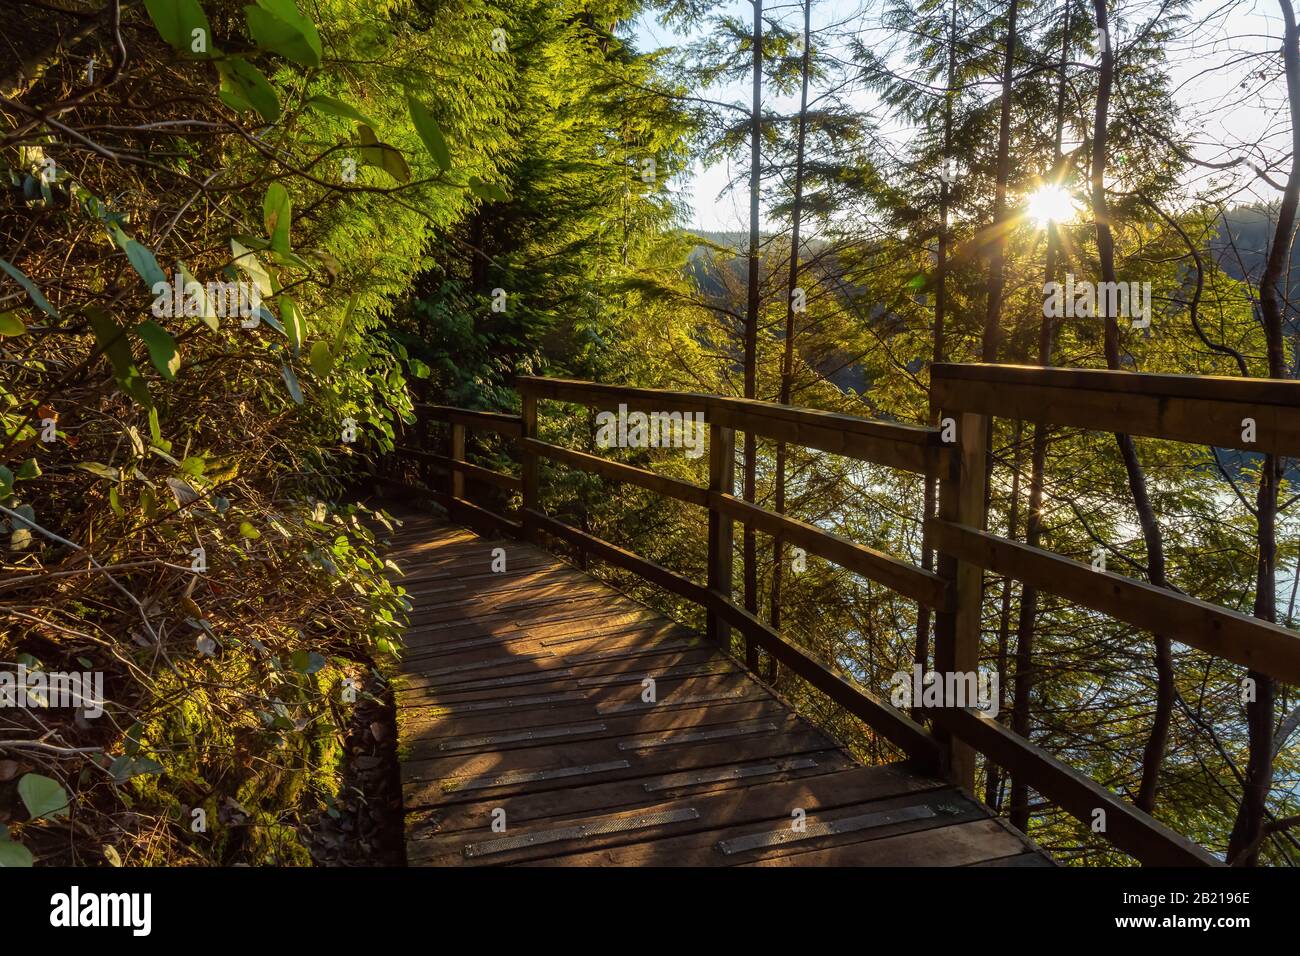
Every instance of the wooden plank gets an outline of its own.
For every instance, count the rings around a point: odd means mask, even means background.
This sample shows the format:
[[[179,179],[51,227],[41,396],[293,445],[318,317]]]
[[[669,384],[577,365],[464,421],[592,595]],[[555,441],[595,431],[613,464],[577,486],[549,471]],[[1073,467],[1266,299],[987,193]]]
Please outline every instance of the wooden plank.
[[[518,437],[521,433],[521,421],[519,417],[497,413],[469,410],[443,405],[416,403],[414,407],[419,414],[436,420],[483,430],[489,430],[511,437]]]
[[[651,773],[620,780],[593,781],[571,778],[569,787],[496,796],[474,802],[449,803],[417,813],[408,823],[408,833],[414,841],[431,832],[451,833],[482,828],[484,802],[505,810],[508,820],[518,823],[553,820],[565,815],[652,805],[679,797],[738,789],[756,782],[771,783],[824,775],[852,768],[852,761],[840,751],[826,750],[796,757],[780,757],[737,763],[734,767],[752,770],[772,769],[763,775],[725,776],[730,767],[704,768],[677,773]],[[701,778],[699,783],[660,789],[664,783],[693,776]],[[477,790],[479,799],[492,791]],[[467,791],[464,796],[474,796],[476,791]]]
[[[753,787],[717,795],[715,803],[687,799],[662,806],[694,805],[701,815],[699,823],[640,834],[640,839],[593,850],[581,846],[565,856],[537,858],[531,865],[598,866],[623,866],[672,865],[698,867],[732,867],[767,859],[809,855],[807,851],[832,847],[841,853],[860,843],[878,841],[891,835],[933,828],[952,821],[976,819],[988,813],[965,800],[956,814],[939,814],[877,825],[840,834],[724,854],[717,843],[746,836],[790,831],[794,808],[804,809],[809,826],[865,815],[934,806],[955,801],[951,789],[935,789],[937,781],[922,777],[881,779],[872,774],[888,768],[873,767],[850,770],[763,788]]]
[[[914,866],[965,866],[991,860],[1024,850],[1024,845],[992,820],[982,819],[933,828],[802,853],[771,857],[744,865],[765,867],[778,866],[856,866],[879,867]]]
[[[405,761],[402,765],[404,801],[408,808],[440,805],[449,798],[442,785],[444,779],[505,772],[548,770],[563,767],[582,767],[620,760],[632,762],[627,753],[619,750],[613,741],[605,740],[563,748],[521,751],[513,755],[508,767],[492,755],[469,755],[452,760]],[[666,773],[823,751],[832,745],[824,735],[794,724],[789,732],[739,738],[656,752],[649,752],[629,767],[605,771],[594,782]],[[529,792],[573,786],[573,779],[561,779],[506,785],[491,792]]]
[[[698,834],[690,843],[708,849],[714,865],[734,865],[737,861],[712,848],[723,833],[729,834],[747,824],[760,824],[760,829],[789,828],[794,808],[804,809],[810,818],[833,819],[861,812],[861,808],[884,809],[923,802],[926,792],[896,791],[907,782],[872,772],[878,768],[859,767],[829,775],[757,784],[718,793],[700,794],[645,805],[630,814],[640,816],[677,809],[694,809],[696,816],[641,831],[628,831],[587,837],[558,844],[524,845],[483,862],[503,864],[542,860],[576,852],[589,856],[595,850],[631,845],[644,847],[653,854],[656,840]],[[480,816],[479,828],[434,835],[418,850],[423,861],[435,866],[462,862],[465,843],[490,839],[491,801],[479,804]],[[508,827],[506,834],[515,836],[539,833],[572,823],[594,822],[600,818],[566,812],[561,815]],[[690,862],[697,865],[705,860],[694,855]],[[621,818],[623,812],[603,816]]]
[[[931,402],[947,409],[965,409],[1002,417],[1244,450],[1294,456],[1300,454],[1300,381],[1206,376],[1185,376],[1103,370],[1073,370],[1022,366],[934,365],[931,372]],[[1256,441],[1243,442],[1243,420],[1248,417],[1256,422]]]
[[[532,439],[527,437],[522,444],[536,454],[581,470],[613,480],[622,481],[643,487],[662,495],[704,507],[708,505],[708,490],[685,481],[657,474],[651,471],[608,459]]]
[[[1219,866],[1223,864],[1210,853],[1126,802],[1090,778],[1076,771],[995,721],[990,720],[967,708],[945,707],[927,711],[933,720],[948,727],[954,735],[969,743],[1015,777],[1024,779],[1045,797],[1091,827],[1097,810],[1104,812],[1106,839],[1145,864],[1167,866]]]
[[[934,608],[942,608],[948,605],[948,585],[940,576],[911,564],[815,526],[768,510],[724,493],[710,493],[709,498],[710,506],[767,534],[781,534],[791,543],[885,586],[902,595]]]
[[[1094,571],[1091,566],[1040,549],[936,519],[930,526],[936,547],[999,575],[1006,575],[1146,630],[1170,635],[1173,639],[1300,687],[1300,635],[1293,630],[1109,571]]]

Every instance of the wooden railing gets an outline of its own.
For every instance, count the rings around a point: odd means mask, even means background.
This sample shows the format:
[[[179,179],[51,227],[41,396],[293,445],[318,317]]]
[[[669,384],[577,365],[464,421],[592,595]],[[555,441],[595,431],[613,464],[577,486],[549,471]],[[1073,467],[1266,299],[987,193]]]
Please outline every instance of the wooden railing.
[[[792,643],[734,601],[732,565],[733,524],[738,521],[791,543],[932,609],[935,616],[934,671],[972,674],[978,669],[984,571],[1007,576],[1138,627],[1176,635],[1176,640],[1289,683],[1300,684],[1300,636],[1291,630],[986,532],[986,445],[991,416],[1241,448],[1243,419],[1254,419],[1257,441],[1247,449],[1300,456],[1300,383],[984,365],[936,365],[932,370],[932,405],[940,410],[941,428],[927,428],[742,399],[542,378],[519,378],[520,416],[420,405],[421,417],[451,425],[446,456],[404,445],[398,452],[447,472],[447,489],[429,492],[455,518],[537,542],[549,535],[596,559],[621,567],[706,609],[708,636],[730,651],[732,627],[746,642],[746,662],[754,670],[757,647],[892,742],[922,768],[944,774],[974,793],[975,754],[980,753],[1088,825],[1104,810],[1106,839],[1144,863],[1159,865],[1220,865],[1218,858],[972,707],[924,707],[930,730]],[[736,430],[938,479],[938,513],[925,528],[940,557],[937,573],[736,497],[733,474]],[[708,525],[707,582],[702,584],[544,513],[539,506],[540,458],[643,488],[706,510]],[[706,487],[540,440],[537,428],[538,401],[564,402],[601,410],[702,413],[708,429],[709,479]],[[518,440],[519,477],[465,462],[466,429],[487,429]],[[516,521],[465,498],[467,478],[521,495]]]

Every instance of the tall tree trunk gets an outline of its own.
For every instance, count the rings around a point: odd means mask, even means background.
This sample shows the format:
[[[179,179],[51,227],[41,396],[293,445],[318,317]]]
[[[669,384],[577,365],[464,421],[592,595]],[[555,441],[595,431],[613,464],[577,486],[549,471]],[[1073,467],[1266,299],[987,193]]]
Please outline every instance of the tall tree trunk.
[[[948,25],[948,57],[943,126],[943,148],[944,170],[940,180],[939,213],[939,230],[936,254],[936,293],[933,326],[933,342],[932,365],[945,362],[945,326],[947,302],[946,272],[949,247],[950,177],[952,155],[954,100],[956,93],[957,50],[956,43],[958,7],[957,0],[951,1]],[[922,546],[922,568],[927,571],[934,571],[934,551],[925,526],[935,513],[937,502],[937,480],[927,475],[924,485]],[[917,617],[914,662],[928,670],[929,636],[932,617],[929,606],[919,605]],[[930,426],[938,426],[940,409],[931,406],[929,413]],[[921,719],[921,708],[919,702],[913,702],[913,719]]]
[[[801,95],[796,148],[794,192],[792,210],[790,264],[787,288],[787,304],[779,402],[787,405],[791,403],[794,373],[795,311],[795,291],[798,287],[800,256],[800,235],[803,189],[804,160],[806,140],[810,50],[810,26],[811,0],[804,0],[804,14],[803,51],[801,69]],[[773,537],[773,570],[770,605],[770,620],[773,630],[779,630],[781,618],[781,588],[784,559],[784,540],[780,534]],[[775,509],[778,514],[785,514],[785,485],[786,447],[784,442],[778,442],[776,450]]]
[[[1260,284],[1260,310],[1267,338],[1269,377],[1287,378],[1283,328],[1283,299],[1278,287],[1288,284],[1289,260],[1300,192],[1300,35],[1291,0],[1278,0],[1285,22],[1283,52],[1292,134],[1292,165],[1279,209],[1276,228]],[[1228,859],[1235,864],[1257,865],[1273,772],[1274,711],[1276,691],[1273,679],[1253,670],[1247,676],[1254,682],[1255,700],[1246,704],[1249,748],[1243,796],[1229,841]],[[1283,461],[1274,455],[1264,455],[1257,497],[1257,574],[1254,616],[1267,621],[1276,622],[1276,526],[1279,486],[1284,472]]]
[[[760,305],[759,284],[759,211],[762,55],[762,0],[752,0],[754,8],[752,49],[753,68],[751,125],[750,221],[748,259],[748,293],[744,337],[744,398],[756,398],[757,354],[757,338]],[[756,536],[753,527],[746,523],[743,532],[743,585],[745,606],[752,614],[757,612]],[[744,436],[743,496],[745,501],[753,503],[756,497],[756,442],[754,432],[747,430]],[[747,664],[751,670],[757,668],[757,647],[750,640],[747,652]]]
[[[1094,0],[1096,25],[1103,42],[1095,116],[1091,171],[1092,198],[1102,282],[1116,283],[1113,240],[1104,182],[1108,133],[1108,109],[1114,81],[1114,57],[1110,42],[1106,0]],[[1160,769],[1166,746],[1174,703],[1174,688],[1171,643],[1168,636],[1157,634],[1155,638],[1155,661],[1157,676],[1157,698],[1152,730],[1143,754],[1142,776],[1136,805],[1148,813],[1155,807]],[[1149,581],[1155,586],[1167,587],[1162,533],[1150,500],[1144,471],[1138,459],[1134,442],[1128,434],[1115,433],[1145,543]],[[1120,343],[1117,317],[1104,314],[1106,359],[1109,369],[1120,369]],[[1102,299],[1101,312],[1106,310]]]
[[[1027,583],[1022,588],[1017,620],[1012,730],[1026,740],[1030,734],[1031,693],[1033,684],[1032,652],[1038,605],[1038,589]],[[1037,547],[1041,540],[1045,465],[1049,428],[1045,423],[1035,423],[1032,430],[1031,459],[1025,538],[1027,546]],[[1055,118],[1052,176],[1058,179],[1062,174],[1063,150],[1072,0],[1065,0],[1062,44],[1058,64],[1058,85]],[[1029,822],[1028,787],[1022,780],[1013,780],[1010,797],[1009,817],[1013,825],[1024,831]],[[1053,281],[1056,275],[1060,244],[1057,224],[1049,221],[1043,283]],[[1050,366],[1053,362],[1054,324],[1052,318],[1044,316],[1040,325],[1038,361],[1041,366]]]
[[[996,362],[1001,335],[1000,328],[1005,278],[1006,229],[1008,216],[1006,198],[1010,169],[1009,149],[1015,51],[1017,43],[1017,30],[1018,0],[1010,0],[1009,6],[1002,77],[994,211],[993,209],[992,249],[987,288],[987,306],[981,354],[983,362]]]

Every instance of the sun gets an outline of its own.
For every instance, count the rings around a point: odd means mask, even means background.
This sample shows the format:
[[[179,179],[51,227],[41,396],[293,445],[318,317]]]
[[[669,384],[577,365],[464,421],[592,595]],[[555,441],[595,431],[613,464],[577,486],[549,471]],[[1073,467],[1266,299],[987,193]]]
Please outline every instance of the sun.
[[[1046,228],[1050,223],[1065,224],[1072,222],[1078,217],[1081,208],[1073,195],[1059,185],[1047,183],[1029,196],[1026,204],[1025,215],[1034,221],[1038,228]]]

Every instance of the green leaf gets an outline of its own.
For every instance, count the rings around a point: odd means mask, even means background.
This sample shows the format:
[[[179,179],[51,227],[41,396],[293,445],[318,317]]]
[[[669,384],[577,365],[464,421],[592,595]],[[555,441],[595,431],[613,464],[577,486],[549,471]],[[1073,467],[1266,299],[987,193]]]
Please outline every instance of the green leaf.
[[[261,537],[261,532],[248,521],[242,521],[239,526],[239,532],[240,536],[246,539],[256,540]]]
[[[187,315],[189,314],[188,301],[191,297],[197,297],[201,305],[201,310],[198,316],[209,329],[215,332],[220,330],[219,322],[213,303],[208,297],[206,287],[193,276],[183,262],[178,262],[177,267],[182,279],[183,287],[186,291],[187,303]]]
[[[295,356],[299,353],[306,334],[306,320],[292,298],[282,295],[279,300],[284,328],[292,346]]]
[[[510,198],[501,186],[485,183],[476,176],[470,176],[468,183],[468,187],[473,195],[486,201],[495,201],[504,202]]]
[[[132,778],[137,776],[162,773],[165,769],[159,762],[146,757],[136,757],[123,755],[114,759],[108,768],[116,783],[123,783]]]
[[[128,236],[118,227],[114,225],[109,228],[114,239],[125,252],[132,265],[150,289],[159,283],[168,284],[169,280],[159,265],[153,253],[147,248]]]
[[[0,466],[0,501],[7,499],[12,493],[14,478],[13,473],[6,466]]]
[[[87,309],[87,316],[98,343],[113,366],[115,377],[122,390],[133,397],[142,405],[147,408],[153,405],[146,383],[134,364],[130,346],[124,331],[108,313],[98,307]]]
[[[359,151],[363,164],[381,169],[397,182],[403,184],[410,180],[410,169],[402,153],[393,146],[380,142],[371,128],[363,124],[358,127],[360,146]]]
[[[345,311],[338,330],[335,335],[332,353],[341,355],[346,336],[351,326],[352,317],[358,301],[358,295],[354,292],[349,298]]]
[[[76,465],[80,469],[86,471],[99,477],[114,481],[118,481],[121,477],[119,468],[110,466],[97,462],[83,462]]]
[[[323,340],[317,340],[312,346],[310,351],[309,362],[314,373],[321,378],[327,377],[332,370],[334,362],[333,356],[328,343]]]
[[[28,294],[34,304],[51,317],[58,318],[59,314],[49,303],[38,289],[23,272],[4,259],[0,258],[0,268],[18,282]]]
[[[156,408],[149,408],[148,417],[148,422],[152,444],[160,446],[162,441],[158,413]]]
[[[318,94],[310,98],[305,102],[305,106],[325,113],[349,119],[373,127],[378,125],[370,118],[345,102],[329,96]]]
[[[274,250],[288,252],[290,248],[291,201],[287,191],[279,182],[273,182],[268,188],[264,199],[263,208],[265,230]]]
[[[180,355],[173,337],[157,323],[147,319],[136,328],[136,334],[145,342],[154,365],[166,380],[172,381],[181,364]]]
[[[61,817],[68,815],[69,798],[64,788],[58,781],[39,774],[27,773],[18,782],[18,792],[32,819]]]
[[[39,477],[42,473],[36,458],[32,457],[24,461],[17,472],[16,477],[23,480]]]
[[[320,65],[322,52],[321,42],[315,25],[298,11],[292,0],[258,0],[258,6],[249,5],[244,7],[245,17],[251,34],[258,45],[281,55],[303,66],[316,67]]]
[[[440,126],[423,105],[412,96],[408,95],[408,108],[417,132],[431,156],[443,171],[450,169],[451,163],[450,154]]]
[[[221,81],[219,97],[228,106],[238,112],[255,110],[267,124],[277,122],[281,112],[277,93],[263,74],[244,58],[233,56],[217,62],[218,73]]]
[[[0,838],[0,868],[29,868],[33,866],[34,860],[32,854],[20,843],[4,838]]]
[[[291,367],[287,364],[282,364],[282,375],[289,391],[291,397],[295,403],[301,405],[305,402],[297,379]]]
[[[264,299],[270,299],[276,294],[270,276],[255,255],[232,237],[230,242],[234,264],[254,281],[258,288],[260,296]]]
[[[204,46],[210,48],[211,33],[208,21],[197,0],[145,0],[145,6],[158,32],[168,44],[179,50],[191,53],[194,40],[194,29],[204,30]]]
[[[310,652],[302,650],[298,650],[291,655],[290,662],[295,671],[305,674],[313,674],[324,668],[327,662],[323,656],[316,652]]]
[[[10,336],[9,337],[22,335],[27,331],[26,326],[21,319],[13,312],[0,313],[0,337]]]

